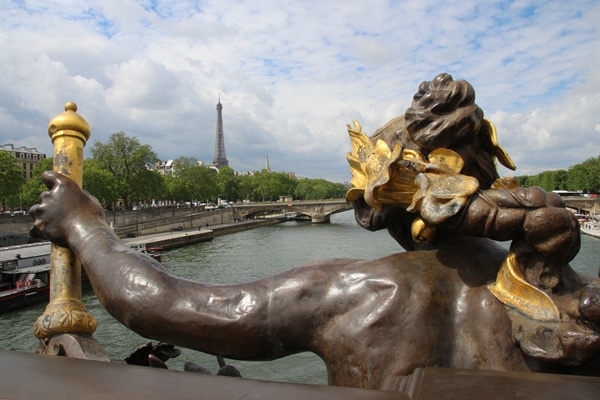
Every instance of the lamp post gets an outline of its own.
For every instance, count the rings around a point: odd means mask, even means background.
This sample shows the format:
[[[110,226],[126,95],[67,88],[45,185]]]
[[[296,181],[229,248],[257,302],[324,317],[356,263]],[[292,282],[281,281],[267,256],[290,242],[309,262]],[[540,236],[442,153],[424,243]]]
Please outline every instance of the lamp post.
[[[138,205],[135,207],[136,211],[136,237],[139,236],[139,202],[138,200]]]

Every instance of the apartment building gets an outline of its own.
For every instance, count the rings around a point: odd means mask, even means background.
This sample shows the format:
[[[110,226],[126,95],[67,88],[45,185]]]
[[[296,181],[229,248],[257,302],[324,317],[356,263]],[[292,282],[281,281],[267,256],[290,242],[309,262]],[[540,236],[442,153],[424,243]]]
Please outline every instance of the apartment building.
[[[28,180],[33,176],[33,171],[38,161],[46,158],[46,155],[40,152],[35,148],[28,148],[24,146],[16,147],[12,144],[6,144],[1,146],[0,145],[0,150],[6,151],[12,154],[16,157],[17,164],[23,169],[25,179]]]

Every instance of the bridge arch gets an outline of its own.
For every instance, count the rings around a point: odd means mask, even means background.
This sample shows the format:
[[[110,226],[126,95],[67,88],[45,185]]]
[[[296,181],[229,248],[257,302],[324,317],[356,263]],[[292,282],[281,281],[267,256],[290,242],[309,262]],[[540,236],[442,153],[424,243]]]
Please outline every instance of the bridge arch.
[[[309,216],[312,223],[318,223],[329,222],[332,214],[349,210],[353,208],[352,203],[349,203],[344,200],[323,200],[319,201],[295,201],[287,203],[256,203],[238,204],[234,205],[234,217],[237,219],[246,219],[261,214],[289,214],[294,213]]]

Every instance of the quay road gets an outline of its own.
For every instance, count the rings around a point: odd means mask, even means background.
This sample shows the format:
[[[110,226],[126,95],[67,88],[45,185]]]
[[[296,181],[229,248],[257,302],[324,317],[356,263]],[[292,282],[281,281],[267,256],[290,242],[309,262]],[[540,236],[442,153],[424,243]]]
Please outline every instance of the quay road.
[[[172,230],[169,232],[158,233],[145,235],[133,238],[123,238],[122,240],[129,245],[140,244],[144,244],[148,247],[159,247],[165,250],[186,246],[192,244],[211,240],[215,237],[268,225],[276,224],[286,220],[285,215],[277,218],[251,219],[234,222],[219,224],[202,226],[196,229],[178,230]]]
[[[186,208],[161,207],[137,210],[119,211],[106,211],[107,222],[116,228],[118,235],[123,238],[132,235],[139,236],[167,232],[171,232],[172,228],[179,226],[189,229],[204,227],[208,224],[212,226],[250,219],[256,216],[294,212],[310,216],[313,222],[325,222],[329,220],[329,214],[351,209],[352,205],[347,203],[343,200],[322,200],[318,201],[293,201],[288,203],[282,202],[234,204],[230,207],[216,209],[211,211],[185,207]],[[32,219],[28,215],[12,217],[0,214],[0,234],[27,233],[32,226]]]

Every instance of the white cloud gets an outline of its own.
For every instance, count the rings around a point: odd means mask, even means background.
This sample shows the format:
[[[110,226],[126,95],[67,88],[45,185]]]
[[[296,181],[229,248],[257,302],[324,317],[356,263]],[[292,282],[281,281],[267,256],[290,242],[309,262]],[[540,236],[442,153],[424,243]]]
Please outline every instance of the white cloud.
[[[239,170],[261,169],[268,155],[273,170],[295,172],[299,175],[345,181],[350,178],[344,154],[351,149],[344,126],[356,118],[369,133],[406,110],[419,83],[445,71],[474,84],[479,104],[498,127],[500,139],[519,167],[516,174],[533,174],[543,170],[566,168],[600,153],[600,97],[600,81],[596,67],[600,62],[599,3],[591,1],[490,1],[350,2],[341,7],[338,2],[253,1],[211,0],[200,3],[192,1],[51,1],[12,2],[0,6],[0,122],[0,142],[36,147],[48,154],[52,152],[46,130],[48,120],[61,111],[65,101],[75,101],[92,127],[92,140],[106,141],[111,133],[121,130],[151,145],[161,158],[192,156],[208,162],[213,160],[216,117],[215,106],[219,93],[223,104],[226,151],[232,167]]]

